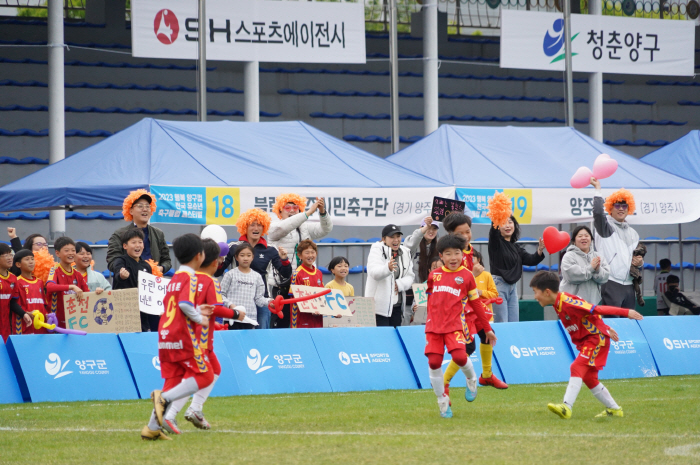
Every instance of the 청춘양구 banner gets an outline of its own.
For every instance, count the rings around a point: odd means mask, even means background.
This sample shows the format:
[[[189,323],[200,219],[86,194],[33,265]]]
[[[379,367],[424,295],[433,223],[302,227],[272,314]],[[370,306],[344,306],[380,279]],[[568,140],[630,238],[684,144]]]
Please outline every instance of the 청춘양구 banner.
[[[351,3],[287,2],[263,0],[207,0],[206,5],[206,55],[208,60],[313,63],[366,63],[364,11],[363,2]],[[198,2],[190,0],[132,0],[131,6],[132,28],[132,52],[134,57],[193,59],[198,58]]]
[[[695,25],[693,21],[675,21],[595,15],[571,14],[571,43],[573,71],[652,75],[665,75],[690,76],[694,75]],[[563,16],[559,13],[520,11],[503,9],[502,14],[500,67],[505,68],[531,69],[561,71],[565,70]]]

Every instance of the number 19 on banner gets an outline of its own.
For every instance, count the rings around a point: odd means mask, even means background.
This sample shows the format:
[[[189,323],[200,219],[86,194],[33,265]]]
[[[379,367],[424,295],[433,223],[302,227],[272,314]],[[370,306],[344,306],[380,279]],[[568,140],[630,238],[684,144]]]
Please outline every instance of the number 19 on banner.
[[[240,188],[220,187],[213,188],[209,186],[206,190],[207,205],[206,212],[206,224],[230,225],[234,225],[239,217],[240,213]]]

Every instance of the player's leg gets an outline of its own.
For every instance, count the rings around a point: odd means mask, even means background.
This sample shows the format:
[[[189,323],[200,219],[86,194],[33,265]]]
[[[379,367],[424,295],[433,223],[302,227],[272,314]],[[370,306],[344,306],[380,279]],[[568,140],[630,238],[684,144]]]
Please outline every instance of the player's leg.
[[[179,435],[179,431],[175,422],[175,416],[183,406],[189,396],[212,383],[214,378],[213,371],[208,365],[203,356],[198,356],[181,363],[185,368],[185,374],[181,382],[176,386],[168,390],[161,393],[159,400],[164,407],[163,419],[162,423],[165,430]],[[185,399],[185,402],[174,403],[176,400]]]
[[[570,368],[571,376],[564,396],[563,403],[559,404],[548,403],[548,409],[563,419],[569,419],[572,415],[572,409],[582,385],[583,379],[588,371],[586,364],[588,359],[579,355]],[[583,353],[586,351],[586,347],[581,352]]]
[[[459,370],[460,368],[452,359],[446,369],[444,375],[444,387],[445,391],[449,396],[449,386],[451,381]]]
[[[473,364],[469,357],[475,350],[475,342],[471,335],[467,336],[462,332],[456,332],[449,335],[446,339],[447,350],[450,352],[453,360],[459,367],[466,377],[466,382],[465,399],[470,402],[474,401],[477,395],[478,378],[475,371]]]
[[[214,374],[214,380],[212,384],[196,392],[193,396],[192,402],[185,414],[185,419],[190,422],[196,427],[202,429],[210,429],[211,426],[203,415],[203,404],[205,403],[221,373],[221,366],[214,352],[209,352],[208,357],[209,362]]]
[[[429,377],[432,387],[437,398],[438,405],[440,410],[440,415],[444,418],[451,418],[452,414],[449,396],[445,394],[444,387],[444,380],[442,370],[442,365],[444,349],[444,339],[442,334],[426,333],[426,345],[425,354],[428,358],[429,370]]]
[[[161,427],[163,420],[162,414],[164,409],[160,411],[160,418],[158,417],[155,405],[148,423],[142,430],[141,435],[142,439],[147,440],[172,440],[165,434],[164,434]],[[176,386],[181,382],[184,371],[176,364],[165,362],[161,362],[161,372],[162,376],[167,376],[164,382],[163,391],[171,389]],[[155,394],[162,391],[152,391],[151,398],[155,403]]]
[[[624,416],[622,408],[615,401],[607,389],[598,379],[598,372],[605,366],[610,346],[607,339],[604,345],[596,347],[593,351],[591,355],[589,370],[583,380],[592,393],[606,408],[603,412],[595,417],[615,416],[622,417]]]
[[[492,369],[493,347],[486,342],[486,336],[484,328],[478,330],[478,333],[481,343],[479,348],[482,362],[482,374],[479,378],[479,384],[486,386],[492,386],[498,389],[507,389],[508,385],[499,379],[493,374]]]

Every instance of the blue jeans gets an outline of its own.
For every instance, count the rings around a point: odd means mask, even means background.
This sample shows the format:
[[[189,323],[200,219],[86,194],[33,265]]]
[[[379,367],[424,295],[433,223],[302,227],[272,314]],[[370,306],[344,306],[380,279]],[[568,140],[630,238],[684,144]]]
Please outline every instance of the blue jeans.
[[[268,307],[257,307],[257,321],[259,325],[254,329],[269,329],[270,319],[270,311]]]
[[[508,284],[500,276],[493,276],[499,295],[503,300],[503,304],[493,304],[494,318],[494,322],[519,322],[519,299],[516,284]]]

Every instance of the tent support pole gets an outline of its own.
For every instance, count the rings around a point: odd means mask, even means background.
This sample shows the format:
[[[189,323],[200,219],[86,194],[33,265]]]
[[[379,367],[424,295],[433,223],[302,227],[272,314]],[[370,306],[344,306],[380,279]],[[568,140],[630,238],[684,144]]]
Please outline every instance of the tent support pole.
[[[684,279],[683,256],[683,249],[682,230],[682,226],[679,222],[678,227],[678,241],[679,245],[680,267],[680,289],[684,291]]]
[[[566,94],[566,126],[570,127],[574,127],[573,87],[572,66],[571,43],[571,7],[570,0],[563,0],[564,12],[565,55]]]
[[[246,122],[259,122],[259,116],[260,112],[259,105],[259,97],[260,93],[259,86],[259,61],[244,62],[244,113]]]
[[[63,0],[48,0],[48,56],[49,74],[48,78],[49,96],[49,159],[50,165],[65,159],[65,116],[64,107],[65,103],[64,92],[64,35]],[[65,235],[65,209],[50,210],[50,241]]]
[[[391,123],[391,147],[392,153],[398,152],[400,139],[399,132],[399,112],[398,89],[398,55],[397,16],[397,0],[390,0],[389,4],[390,22],[390,77]]]
[[[207,37],[206,30],[206,0],[199,0],[198,5],[198,92],[197,115],[197,121],[207,121],[207,89],[206,72],[207,68],[206,63],[206,41]]]
[[[603,142],[603,72],[589,73],[589,136],[599,142]],[[601,0],[589,0],[589,14],[601,16],[602,12],[602,5]]]
[[[438,77],[438,0],[425,0],[422,8],[423,24],[423,52],[424,60],[423,64],[424,104],[424,135],[428,135],[438,129],[439,120]]]

